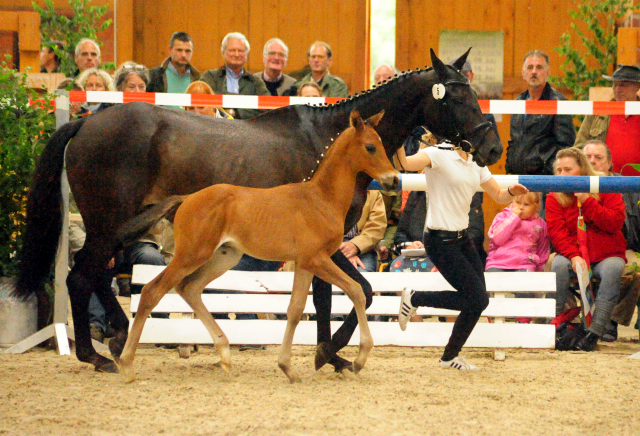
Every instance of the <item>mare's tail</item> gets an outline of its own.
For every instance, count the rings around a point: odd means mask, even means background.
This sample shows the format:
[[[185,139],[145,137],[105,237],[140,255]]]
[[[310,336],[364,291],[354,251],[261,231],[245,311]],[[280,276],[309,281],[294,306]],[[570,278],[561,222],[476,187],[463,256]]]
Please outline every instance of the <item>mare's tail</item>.
[[[184,201],[187,196],[172,196],[150,207],[127,222],[121,227],[117,234],[117,240],[120,247],[124,247],[136,241],[149,231],[157,222],[163,218],[168,218],[171,222],[178,208]]]
[[[34,293],[38,296],[40,309],[47,295],[44,286],[44,282],[49,273],[56,254],[62,229],[62,209],[61,200],[62,196],[60,184],[66,146],[70,139],[74,137],[86,121],[86,118],[65,124],[53,134],[39,158],[31,188],[28,197],[26,219],[26,229],[23,245],[19,255],[19,274],[17,284],[13,294],[17,298],[26,299]]]

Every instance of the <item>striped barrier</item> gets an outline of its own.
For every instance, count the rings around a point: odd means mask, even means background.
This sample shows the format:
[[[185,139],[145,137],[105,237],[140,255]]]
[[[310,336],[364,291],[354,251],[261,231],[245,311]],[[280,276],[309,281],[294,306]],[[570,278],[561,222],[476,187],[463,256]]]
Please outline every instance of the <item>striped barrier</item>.
[[[336,103],[345,99],[332,97],[293,97],[271,96],[219,95],[184,94],[166,93],[144,93],[81,91],[69,91],[69,98],[70,102],[115,103],[127,103],[137,101],[141,101],[159,105],[180,106],[212,106],[228,108],[257,109],[273,109],[293,105],[307,104],[318,105]],[[502,114],[591,115],[640,115],[640,101],[627,102],[607,101],[549,101],[495,100],[479,100],[480,107],[483,113]]]
[[[532,192],[560,192],[573,193],[577,192],[590,193],[613,193],[640,192],[640,177],[590,176],[538,176],[516,175],[493,175],[502,189],[514,184],[519,183],[527,187]],[[400,174],[400,183],[397,190],[418,191],[428,191],[425,176],[420,174]],[[381,184],[374,180],[368,187],[372,190],[382,190]]]

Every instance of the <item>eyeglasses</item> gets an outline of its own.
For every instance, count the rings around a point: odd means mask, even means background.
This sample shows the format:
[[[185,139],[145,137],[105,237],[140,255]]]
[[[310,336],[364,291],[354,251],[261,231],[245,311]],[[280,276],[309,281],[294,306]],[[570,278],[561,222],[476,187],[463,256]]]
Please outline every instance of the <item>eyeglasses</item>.
[[[271,51],[266,52],[267,56],[275,56],[286,59],[287,57],[287,55],[285,53],[281,52]]]
[[[123,71],[128,70],[128,71],[132,71],[141,72],[146,71],[146,67],[143,65],[133,63],[123,64],[122,69]]]

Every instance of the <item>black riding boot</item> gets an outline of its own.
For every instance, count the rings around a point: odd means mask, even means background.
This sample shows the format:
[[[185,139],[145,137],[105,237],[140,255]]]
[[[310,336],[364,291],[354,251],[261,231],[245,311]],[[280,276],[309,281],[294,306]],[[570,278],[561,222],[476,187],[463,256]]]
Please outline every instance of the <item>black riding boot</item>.
[[[597,343],[600,338],[598,335],[592,332],[588,332],[586,336],[579,340],[576,346],[577,350],[585,351],[589,352],[595,350]]]

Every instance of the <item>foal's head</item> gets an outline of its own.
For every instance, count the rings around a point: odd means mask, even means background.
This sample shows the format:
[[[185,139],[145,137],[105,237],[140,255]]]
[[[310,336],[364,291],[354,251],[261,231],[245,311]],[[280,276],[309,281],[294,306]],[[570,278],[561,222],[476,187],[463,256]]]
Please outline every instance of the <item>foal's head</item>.
[[[356,169],[364,172],[381,183],[384,189],[391,190],[395,189],[398,185],[399,181],[398,173],[393,167],[386,155],[386,152],[381,140],[374,128],[378,124],[384,113],[383,111],[365,120],[362,119],[358,111],[355,109],[350,112],[350,122],[351,128],[345,131],[345,139],[350,141],[345,159],[353,164]]]

